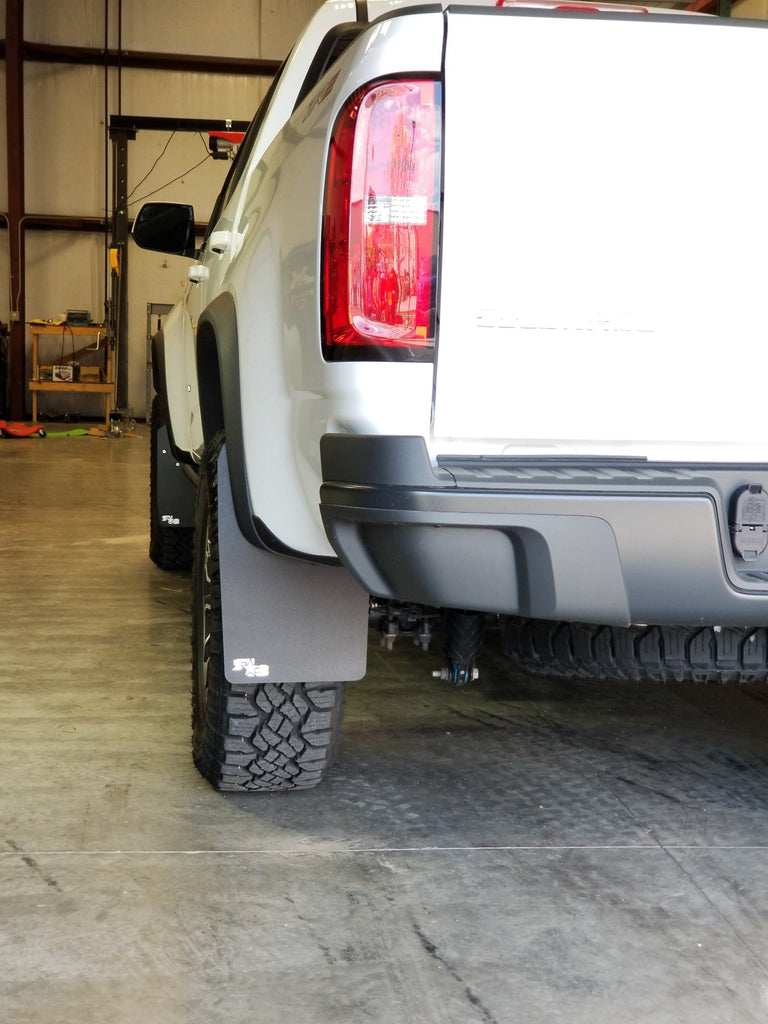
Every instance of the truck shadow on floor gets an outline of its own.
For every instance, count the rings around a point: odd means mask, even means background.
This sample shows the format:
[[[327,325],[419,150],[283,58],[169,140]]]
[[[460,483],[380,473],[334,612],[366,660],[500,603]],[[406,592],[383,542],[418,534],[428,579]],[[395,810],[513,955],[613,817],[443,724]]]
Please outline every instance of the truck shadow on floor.
[[[372,640],[367,677],[349,687],[342,739],[334,767],[325,782],[313,790],[263,795],[229,795],[224,798],[258,818],[359,848],[401,848],[569,846],[768,844],[768,765],[764,741],[768,726],[768,687],[567,680],[528,675],[507,662],[493,641],[485,649],[480,682],[461,689],[430,678],[435,656],[410,647],[382,653]]]

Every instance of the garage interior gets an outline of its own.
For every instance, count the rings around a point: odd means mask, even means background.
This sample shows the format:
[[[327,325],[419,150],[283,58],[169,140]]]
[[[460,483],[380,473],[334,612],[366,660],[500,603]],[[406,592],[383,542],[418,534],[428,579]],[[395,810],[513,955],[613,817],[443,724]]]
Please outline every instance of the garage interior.
[[[0,537],[4,606],[0,621],[0,679],[3,691],[0,874],[0,1018],[8,1024],[195,1024],[259,1020],[328,1024],[550,1024],[764,1022],[768,1013],[768,687],[559,680],[526,674],[510,664],[491,630],[475,684],[458,688],[431,676],[443,664],[438,637],[427,652],[403,637],[388,651],[371,632],[367,676],[349,687],[341,744],[331,776],[314,791],[261,795],[217,794],[196,772],[190,754],[190,575],[160,570],[147,558],[149,458],[147,336],[184,288],[184,262],[126,247],[120,228],[147,196],[191,203],[203,225],[229,165],[211,156],[208,132],[247,124],[305,20],[320,5],[312,0],[235,0],[144,5],[112,0],[0,0],[5,159],[0,161],[0,318],[4,349],[0,418],[32,421],[32,364],[115,360],[116,385],[106,415],[103,394],[52,390],[38,395],[38,417],[49,436],[0,439]],[[110,330],[72,338],[49,323],[74,310]],[[768,17],[766,0],[729,7],[700,3],[687,6],[731,16]],[[35,358],[32,321],[40,319],[46,354]]]

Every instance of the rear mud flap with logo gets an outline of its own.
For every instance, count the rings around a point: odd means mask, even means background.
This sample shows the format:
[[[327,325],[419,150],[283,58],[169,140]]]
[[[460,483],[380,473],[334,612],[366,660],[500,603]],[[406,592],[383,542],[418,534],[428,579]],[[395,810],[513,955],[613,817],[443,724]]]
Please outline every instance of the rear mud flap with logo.
[[[345,568],[318,564],[279,555],[254,547],[243,538],[235,519],[225,448],[220,455],[218,470],[218,521],[225,673],[229,683],[349,681],[362,678],[366,670],[368,622],[368,596]]]

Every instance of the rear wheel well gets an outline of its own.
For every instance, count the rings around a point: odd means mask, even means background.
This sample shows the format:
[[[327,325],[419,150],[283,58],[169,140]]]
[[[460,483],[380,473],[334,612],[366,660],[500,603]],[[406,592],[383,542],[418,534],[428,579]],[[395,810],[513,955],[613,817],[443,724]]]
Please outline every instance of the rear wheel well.
[[[213,327],[209,322],[203,321],[198,325],[196,354],[197,364],[197,377],[199,384],[199,398],[202,430],[206,444],[220,431],[224,429],[224,416],[221,379],[216,336]]]

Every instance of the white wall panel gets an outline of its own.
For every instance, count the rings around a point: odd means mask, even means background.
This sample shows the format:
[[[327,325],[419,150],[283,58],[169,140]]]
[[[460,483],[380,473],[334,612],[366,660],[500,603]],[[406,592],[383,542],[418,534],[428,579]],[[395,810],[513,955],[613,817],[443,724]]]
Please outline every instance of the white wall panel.
[[[117,4],[116,0],[94,0],[35,0],[24,4],[24,38],[29,41],[50,44],[101,48],[104,44],[105,20],[109,20],[114,27],[114,39],[110,39],[110,45],[115,45],[114,41],[117,37]]]
[[[26,234],[27,280],[27,317],[51,318],[69,308],[89,309],[95,319],[103,315],[104,236],[81,232],[29,230]]]
[[[25,66],[25,206],[28,214],[102,217],[111,200],[111,147],[105,141],[105,124],[110,114],[168,117],[228,118],[249,121],[269,84],[269,78],[123,68],[118,86],[117,70],[106,72],[99,66],[28,62]],[[159,0],[122,0],[122,45],[125,50],[282,59],[321,0]],[[87,308],[99,320],[104,313],[105,237],[100,233],[27,230],[26,317],[48,317],[68,308]],[[206,221],[229,165],[206,157],[206,144],[197,135],[141,131],[128,147],[130,216],[136,213],[144,197],[192,203],[199,221]],[[188,261],[142,252],[130,242],[128,307],[129,379],[128,403],[138,416],[145,413],[146,303],[176,301],[182,294]],[[107,26],[110,47],[118,46],[118,0],[34,0],[24,5],[24,39],[54,45],[103,48]],[[0,229],[0,320],[9,320],[7,231]],[[5,157],[0,155],[0,212],[7,209],[7,171]],[[4,63],[0,61],[0,138],[5,139]],[[4,31],[6,0],[0,0],[0,36]],[[63,396],[83,412],[84,398]]]
[[[239,57],[262,57],[259,31],[260,23],[260,5],[252,0],[189,0],[183,2],[133,3],[124,0],[122,11],[122,45],[128,50],[200,54]]]
[[[731,15],[735,18],[742,18],[764,20],[768,19],[768,0],[743,0],[733,5]]]
[[[121,101],[123,113],[134,115],[202,117],[211,118],[229,117],[233,119],[250,120],[270,82],[270,78],[236,75],[229,76],[189,72],[142,71],[122,71]],[[118,113],[116,106],[110,112]]]
[[[322,0],[261,0],[261,56],[281,59],[288,53],[300,31],[313,14],[322,4]]]
[[[103,119],[104,93],[103,71],[88,66],[26,63],[25,70],[25,205],[28,212],[35,213],[99,216],[104,213],[104,142]]]
[[[121,39],[123,49],[156,52],[188,53],[218,56],[283,58],[303,26],[323,0],[229,0],[162,0],[152,3],[142,0],[122,0]],[[71,46],[102,47],[104,43],[105,25],[109,26],[109,46],[117,46],[119,3],[115,0],[35,0],[24,5],[24,35],[28,41]],[[4,23],[5,0],[0,0],[0,11]]]

